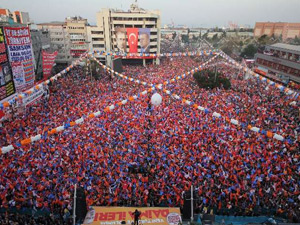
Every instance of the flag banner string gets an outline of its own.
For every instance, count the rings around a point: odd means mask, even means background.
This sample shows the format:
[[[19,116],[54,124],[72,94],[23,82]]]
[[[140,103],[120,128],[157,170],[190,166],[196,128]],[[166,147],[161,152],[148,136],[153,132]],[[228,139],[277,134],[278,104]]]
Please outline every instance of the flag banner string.
[[[141,84],[146,86],[147,85],[153,88],[156,88],[161,90],[165,93],[176,99],[181,101],[186,104],[192,106],[197,109],[204,111],[205,113],[209,113],[211,111],[207,108],[205,108],[194,103],[193,102],[186,99],[182,99],[181,97],[177,95],[172,93],[170,90],[164,89],[162,88],[162,84],[156,84],[158,85],[150,84],[146,83],[148,82],[143,82],[137,79],[132,78],[119,73],[115,71],[109,67],[104,65],[100,62],[94,57],[91,57],[95,60],[102,66],[102,68],[115,74],[119,77],[130,81],[136,83]],[[280,141],[284,141],[285,139],[282,135],[274,133],[270,131],[266,131],[257,127],[241,122],[235,119],[222,116],[220,113],[214,112],[211,115],[217,118],[224,118],[226,122],[228,122],[237,126],[241,126],[243,128],[247,128],[252,131],[258,133],[256,134],[260,134],[264,135],[269,138],[273,138]],[[169,81],[174,82],[182,78],[186,77],[186,73],[183,75],[179,75]],[[187,74],[190,74],[199,71],[204,67],[200,66],[188,72]],[[203,65],[213,60],[211,58],[210,60],[203,64]],[[164,82],[163,85],[169,84],[169,82]]]
[[[40,90],[43,86],[44,85],[46,85],[50,83],[50,81],[53,82],[57,80],[60,77],[68,72],[73,68],[79,64],[87,55],[87,53],[84,53],[79,59],[75,61],[69,66],[63,70],[52,77],[46,80],[39,84],[38,84],[31,88],[27,90],[17,94],[17,95],[8,101],[4,101],[3,103],[0,103],[0,110],[2,110],[12,105],[19,99],[21,100],[29,95],[30,95]]]
[[[97,52],[99,56],[117,56],[126,58],[141,57],[154,57],[152,58],[161,57],[169,57],[188,56],[197,56],[208,55],[216,53],[218,53],[218,51],[213,49],[214,50],[203,51],[199,51],[183,52],[179,52],[161,53],[128,53],[112,52],[100,51],[94,50],[93,53],[95,53]]]
[[[47,139],[50,136],[56,134],[69,128],[81,124],[86,121],[91,120],[101,115],[101,111],[97,111],[83,116],[74,121],[69,122],[62,124],[62,125],[55,128],[49,130],[43,133],[38,134],[29,138],[24,139],[19,142],[0,148],[0,152],[3,154],[7,153],[15,149],[38,141]],[[133,102],[137,99],[145,96],[149,93],[153,92],[156,89],[153,87],[151,87],[136,95],[131,96],[128,98],[111,105],[104,108],[103,112],[107,113],[111,112],[118,107],[124,105],[129,102]]]
[[[237,62],[231,58],[223,52],[220,53],[220,54],[226,61],[240,69],[244,70],[243,71],[248,73],[253,76],[259,80],[263,82],[265,82],[272,86],[274,86],[287,95],[289,95],[293,96],[294,99],[299,100],[300,98],[300,97],[299,93],[289,88],[275,82],[263,76],[256,73],[247,67]]]

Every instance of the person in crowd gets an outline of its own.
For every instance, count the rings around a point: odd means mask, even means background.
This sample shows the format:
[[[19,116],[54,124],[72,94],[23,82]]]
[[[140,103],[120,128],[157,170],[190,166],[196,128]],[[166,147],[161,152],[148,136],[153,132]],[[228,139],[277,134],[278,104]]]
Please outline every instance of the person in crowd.
[[[184,200],[182,193],[190,190],[192,184],[197,192],[196,200],[199,211],[206,209],[215,213],[233,215],[271,215],[282,216],[298,222],[300,217],[299,210],[300,200],[299,101],[294,106],[289,104],[293,99],[275,87],[254,78],[245,79],[244,73],[227,65],[219,58],[211,63],[218,63],[218,71],[231,80],[232,89],[228,90],[221,88],[209,90],[199,88],[192,75],[187,72],[208,60],[211,56],[185,57],[162,58],[161,65],[133,66],[124,66],[124,74],[149,84],[163,84],[163,88],[170,90],[171,96],[157,89],[163,97],[162,105],[151,107],[151,114],[148,109],[149,96],[138,94],[150,88],[115,76],[111,81],[108,75],[104,75],[98,80],[92,80],[77,66],[49,87],[50,96],[29,107],[12,121],[4,121],[0,131],[0,146],[14,145],[16,149],[0,156],[0,208],[7,211],[12,208],[43,210],[52,214],[55,221],[58,217],[61,224],[67,223],[67,215],[71,211],[75,184],[81,185],[85,189],[88,206],[152,206],[183,207]],[[284,142],[268,137],[264,132],[256,133],[248,129],[248,125],[285,136]],[[20,223],[23,217],[12,219],[13,215],[0,213],[0,224],[9,224],[11,220]],[[24,146],[17,144],[22,140],[42,133],[42,140]],[[65,130],[56,134],[48,134],[48,130],[64,125]],[[172,97],[172,93],[192,102],[190,106]],[[137,99],[128,101],[124,106],[117,103],[137,94]],[[69,123],[83,117],[85,122],[74,126]],[[91,119],[86,116],[97,111],[101,111],[100,116]],[[228,122],[228,118],[238,120],[241,125],[237,126]],[[171,81],[174,77],[185,73],[187,78]],[[112,104],[116,105],[112,112],[105,112],[104,109]],[[39,224],[38,219],[28,218],[28,224]],[[217,119],[211,115],[216,111],[223,116]],[[205,107],[205,112],[195,108],[194,104]],[[132,164],[141,169],[132,172]],[[168,79],[171,83],[163,83]]]

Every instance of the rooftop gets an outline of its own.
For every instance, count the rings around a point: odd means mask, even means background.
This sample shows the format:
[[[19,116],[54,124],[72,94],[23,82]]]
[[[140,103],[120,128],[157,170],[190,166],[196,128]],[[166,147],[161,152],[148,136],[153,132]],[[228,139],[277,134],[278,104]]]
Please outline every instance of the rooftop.
[[[269,47],[283,49],[293,51],[299,52],[300,54],[300,45],[293,45],[281,43],[277,43],[272,45]]]

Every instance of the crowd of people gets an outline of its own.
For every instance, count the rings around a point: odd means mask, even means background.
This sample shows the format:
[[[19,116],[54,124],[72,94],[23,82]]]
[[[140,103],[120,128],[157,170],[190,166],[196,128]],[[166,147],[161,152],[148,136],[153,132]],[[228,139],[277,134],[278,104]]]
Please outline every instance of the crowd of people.
[[[291,98],[276,88],[253,78],[245,79],[244,73],[222,63],[219,57],[218,71],[231,80],[232,87],[229,91],[221,88],[210,90],[199,89],[191,75],[162,87],[209,110],[201,111],[157,90],[163,97],[162,105],[150,106],[151,93],[145,96],[141,95],[135,100],[121,106],[117,105],[112,112],[103,112],[104,108],[142,92],[149,87],[105,74],[98,81],[88,78],[80,67],[73,69],[64,77],[50,85],[50,97],[37,103],[12,121],[6,121],[0,129],[0,146],[5,146],[60,126],[100,110],[100,116],[92,119],[85,118],[83,123],[56,134],[43,136],[42,140],[16,149],[6,154],[0,156],[0,208],[11,209],[32,208],[36,210],[57,211],[61,218],[67,218],[72,207],[72,198],[75,182],[85,189],[88,206],[156,206],[183,207],[185,194],[194,185],[197,195],[197,210],[213,209],[215,213],[242,215],[252,215],[269,214],[286,217],[295,222],[300,218],[300,203],[299,104],[290,106]],[[208,60],[211,56],[196,57],[168,58],[161,60],[161,65],[133,66],[126,66],[123,74],[152,84],[162,84],[166,81],[186,72]],[[285,136],[283,142],[249,130],[248,125],[254,126]],[[237,126],[226,122],[226,117],[243,122],[246,126]],[[222,119],[211,116],[213,112],[221,113]]]

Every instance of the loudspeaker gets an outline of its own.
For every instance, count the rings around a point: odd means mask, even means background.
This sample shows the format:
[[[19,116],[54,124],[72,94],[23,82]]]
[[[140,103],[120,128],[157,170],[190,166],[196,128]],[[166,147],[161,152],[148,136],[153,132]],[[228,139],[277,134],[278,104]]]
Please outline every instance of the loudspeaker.
[[[183,216],[183,219],[187,219],[188,221],[191,217],[191,194],[190,192],[186,192],[184,196],[184,203],[182,212]],[[193,209],[195,210],[196,205],[195,196],[196,198],[195,191],[194,194]],[[194,210],[194,214],[195,212]]]
[[[116,58],[112,60],[114,61],[113,62],[112,67],[115,72],[121,73],[123,72],[122,59],[123,58]]]
[[[75,210],[76,216],[76,221],[83,222],[87,213],[87,209],[86,198],[84,190],[82,187],[78,187],[77,189],[76,204],[76,212]]]

